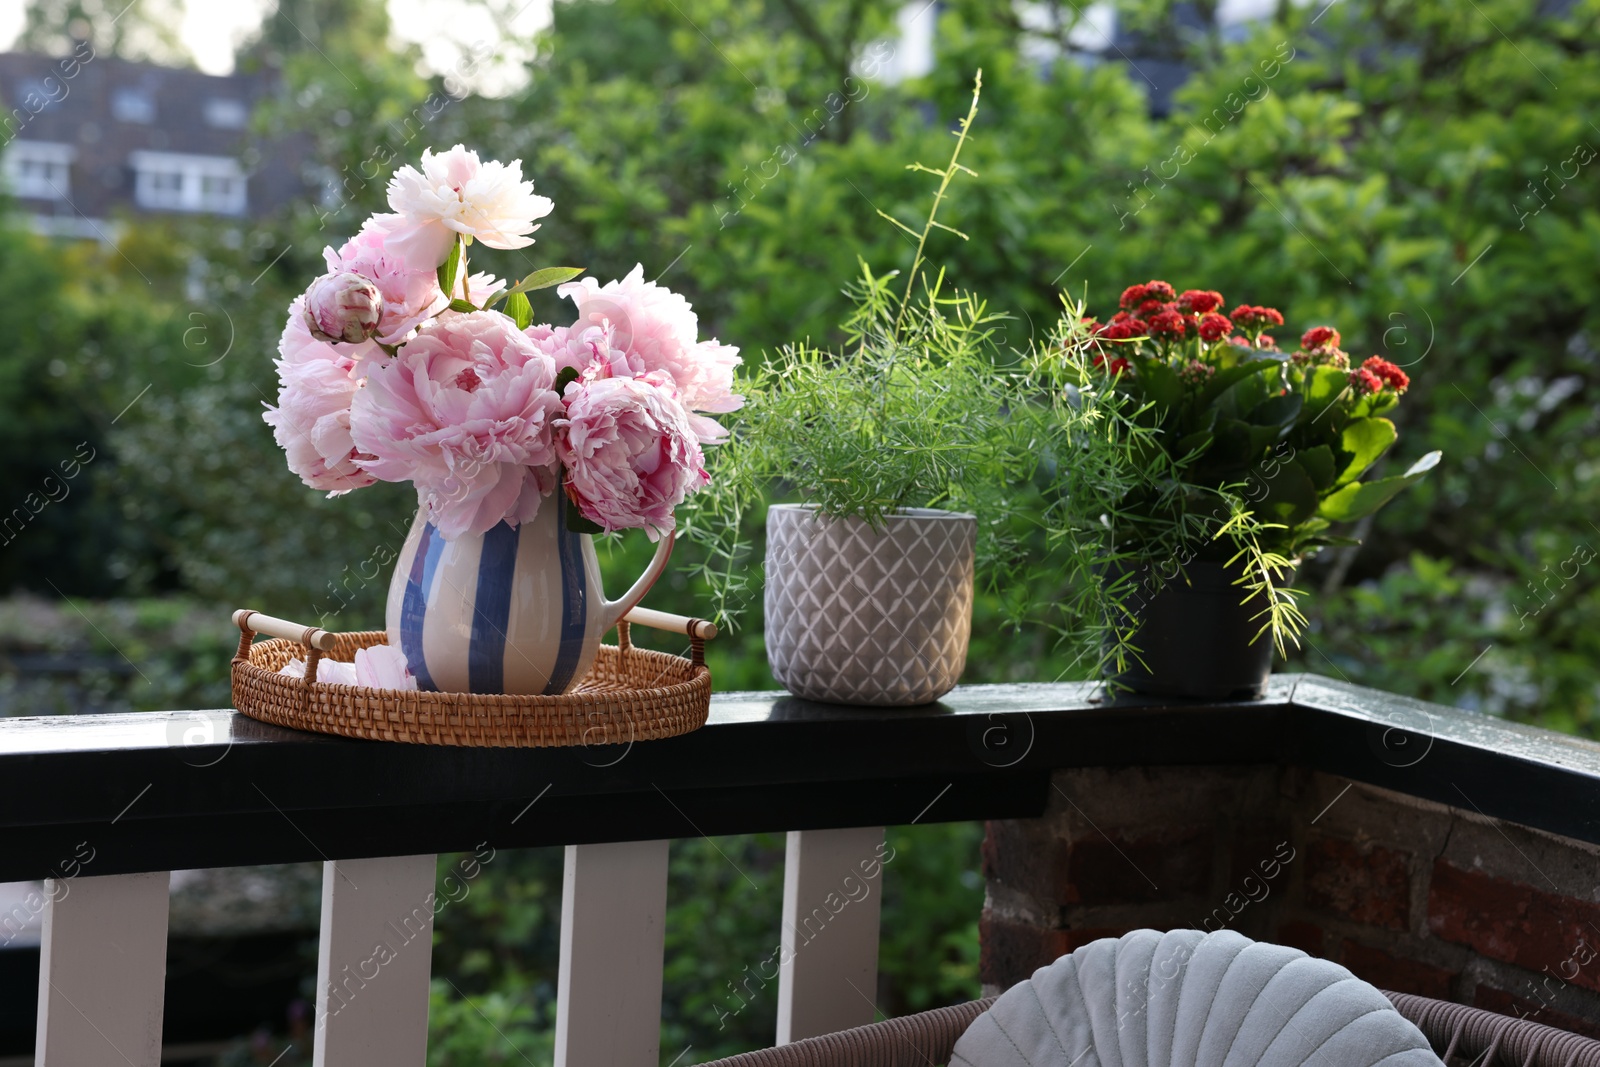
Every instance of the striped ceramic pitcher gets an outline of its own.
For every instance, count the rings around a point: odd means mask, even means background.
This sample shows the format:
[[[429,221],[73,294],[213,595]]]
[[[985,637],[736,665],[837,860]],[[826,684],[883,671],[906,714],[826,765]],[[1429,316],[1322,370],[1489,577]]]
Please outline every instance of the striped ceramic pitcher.
[[[420,510],[399,555],[388,592],[386,623],[389,644],[402,650],[421,690],[516,694],[561,694],[581,680],[593,663],[603,635],[641,599],[662,572],[670,554],[673,534],[663,535],[648,569],[619,601],[604,599],[592,537],[566,529],[567,498],[559,491],[546,500],[535,519],[515,527],[502,522],[484,534],[445,540]]]

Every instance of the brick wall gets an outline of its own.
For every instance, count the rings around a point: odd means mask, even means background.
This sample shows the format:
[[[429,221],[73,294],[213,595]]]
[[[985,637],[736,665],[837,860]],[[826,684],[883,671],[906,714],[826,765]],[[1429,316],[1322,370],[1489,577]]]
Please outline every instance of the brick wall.
[[[1441,806],[1323,774],[1275,767],[1154,768],[1061,770],[1054,777],[1050,808],[1042,819],[991,821],[983,851],[988,890],[981,927],[984,992],[998,992],[1079,945],[1136,928],[1231,928],[1253,938],[1284,943],[1333,960],[1382,988],[1454,1000],[1600,1037],[1600,848],[1481,816],[1465,795],[1463,809]]]

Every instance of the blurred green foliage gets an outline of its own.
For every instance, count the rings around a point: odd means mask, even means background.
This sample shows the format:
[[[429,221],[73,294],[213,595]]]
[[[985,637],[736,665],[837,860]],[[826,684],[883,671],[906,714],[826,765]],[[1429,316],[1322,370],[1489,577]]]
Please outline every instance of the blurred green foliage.
[[[770,1044],[776,1026],[777,982],[771,979],[779,948],[784,846],[782,833],[674,840],[670,853],[663,984],[662,1063],[699,1063]],[[437,916],[434,955],[435,985],[430,1021],[431,1067],[516,1059],[509,1046],[517,1045],[536,1062],[548,1062],[555,1001],[562,849],[500,850]],[[984,894],[980,865],[981,823],[890,827],[881,878],[870,890],[883,893],[877,1000],[880,1012],[891,1016],[977,997],[977,925]],[[464,857],[440,856],[441,879],[458,869]]]
[[[949,281],[1011,314],[1004,343],[1020,351],[1046,335],[1062,289],[1102,306],[1126,283],[1154,277],[1284,309],[1288,332],[1331,322],[1353,356],[1385,355],[1412,375],[1390,474],[1436,448],[1448,461],[1359,534],[1365,544],[1311,560],[1301,574],[1311,626],[1290,666],[1590,735],[1600,734],[1600,563],[1586,561],[1600,542],[1600,302],[1600,0],[1549,6],[1509,0],[1358,0],[1277,9],[1242,32],[1218,28],[1215,4],[1120,0],[1133,34],[1109,58],[1084,56],[1083,5],[1046,0],[1023,17],[987,0],[950,0],[921,10],[937,22],[935,66],[923,77],[886,82],[899,4],[881,0],[577,0],[557,4],[524,88],[498,100],[463,94],[460,79],[419,76],[416,50],[392,46],[378,0],[285,0],[240,63],[281,73],[281,92],[255,133],[304,137],[330,190],[277,216],[247,221],[129,219],[116,246],[41,242],[13,223],[1,231],[0,510],[28,509],[25,528],[0,548],[0,588],[51,597],[186,597],[217,631],[100,627],[144,672],[174,644],[209,649],[171,668],[172,684],[107,671],[106,692],[133,707],[212,704],[228,608],[245,604],[350,630],[379,624],[386,576],[363,564],[397,548],[415,504],[404,487],[381,486],[327,501],[292,479],[258,414],[275,388],[270,360],[287,303],[321,267],[320,254],[382,205],[384,178],[400,162],[458,141],[524,166],[557,205],[531,252],[485,256],[502,276],[569,261],[614,278],[638,263],[695,302],[704,333],[741,346],[751,361],[787,342],[836,343],[858,255],[880,272],[906,263],[910,244],[877,210],[914,224],[925,207],[926,181],[904,165],[944,159],[976,67],[984,68],[984,108],[962,160],[979,172],[942,219],[972,238],[936,237],[929,256],[951,265]],[[530,860],[484,873],[493,889],[441,919],[439,986],[434,999],[437,1062],[495,1062],[497,1026],[537,1059],[547,1042],[554,866]],[[756,892],[702,841],[675,844],[664,1060],[692,1042],[696,1059],[721,1047],[713,1005],[773,932],[775,840],[721,845],[763,890]],[[974,829],[921,827],[887,875],[882,1008],[900,1011],[972,994]],[[1001,594],[979,599],[967,681],[1052,679],[1070,669],[1047,631],[1006,632]],[[711,645],[718,689],[768,688],[756,595],[740,629]],[[25,502],[83,441],[96,451],[65,498],[37,508]],[[684,610],[703,600],[687,547],[680,567],[651,594],[653,606]],[[612,581],[637,571],[648,548],[639,537],[601,546]],[[759,998],[736,1019],[739,1042],[765,1041],[770,1007]],[[1168,104],[1149,78],[1176,60],[1192,73]],[[550,292],[535,294],[535,318],[559,321],[565,310]],[[97,650],[102,638],[79,626],[71,648]],[[7,634],[7,657],[43,637]]]

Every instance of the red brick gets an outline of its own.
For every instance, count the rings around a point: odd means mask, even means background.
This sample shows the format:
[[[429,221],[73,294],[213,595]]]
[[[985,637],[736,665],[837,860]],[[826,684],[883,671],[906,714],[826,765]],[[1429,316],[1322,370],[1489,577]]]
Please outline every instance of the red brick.
[[[1357,976],[1383,989],[1444,1000],[1450,999],[1453,981],[1457,972],[1418,961],[1399,958],[1382,949],[1347,940],[1344,945],[1342,964]]]
[[[1474,995],[1473,1006],[1500,1014],[1524,1019],[1595,1039],[1600,1039],[1600,1021],[1591,1020],[1554,1010],[1536,1001],[1525,999],[1489,986],[1479,985]]]
[[[1441,859],[1434,864],[1429,894],[1429,926],[1435,936],[1470,947],[1482,955],[1550,975],[1587,989],[1600,991],[1600,905],[1547,892],[1533,886],[1459,868]]]
[[[1172,830],[1159,835],[1132,840],[1095,835],[1073,842],[1068,855],[1064,883],[1059,886],[1057,901],[1069,905],[1127,904],[1206,895],[1211,887],[1213,844],[1211,829]]]
[[[986,823],[986,834],[982,847],[983,871],[986,879],[1035,897],[1041,901],[1054,901],[1056,887],[1063,877],[1061,872],[1065,847],[1042,820],[994,820]]]
[[[1063,955],[1100,939],[1121,937],[1133,927],[1091,927],[1061,931],[1064,936],[1063,942],[1066,946]]]
[[[993,919],[986,916],[980,919],[980,981],[1005,989],[1029,977],[1038,968],[1049,964],[1075,947],[1070,942],[1071,932],[1034,926],[1029,924]]]
[[[1355,922],[1401,930],[1409,928],[1410,853],[1377,846],[1362,848],[1350,841],[1321,836],[1308,842],[1306,853],[1307,871],[1304,886],[1306,904]]]
[[[1312,923],[1299,920],[1291,920],[1280,925],[1277,932],[1278,943],[1301,950],[1311,955],[1324,956],[1324,934],[1321,928]]]
[[[1248,877],[1271,886],[1274,893],[1287,882],[1287,875],[1298,853],[1290,843],[1290,833],[1286,825],[1251,826],[1237,833],[1231,849],[1229,887],[1239,887]],[[1291,857],[1286,863],[1281,856]]]

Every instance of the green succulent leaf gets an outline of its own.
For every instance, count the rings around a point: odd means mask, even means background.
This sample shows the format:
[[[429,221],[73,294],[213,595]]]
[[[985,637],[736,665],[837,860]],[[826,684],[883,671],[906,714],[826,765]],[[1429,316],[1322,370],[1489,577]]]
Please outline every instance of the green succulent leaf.
[[[1210,406],[1229,388],[1245,378],[1274,371],[1282,365],[1278,361],[1270,359],[1254,359],[1236,366],[1219,370],[1209,381],[1199,395],[1199,405]]]
[[[1320,491],[1330,488],[1333,484],[1335,472],[1335,461],[1330,447],[1326,445],[1320,445],[1302,450],[1295,457]]]
[[[1302,409],[1304,399],[1299,393],[1289,393],[1270,397],[1255,406],[1247,417],[1249,422],[1263,426],[1275,426],[1286,429],[1294,424]]]
[[[1351,456],[1340,475],[1337,484],[1342,485],[1352,482],[1372,466],[1396,440],[1397,432],[1392,422],[1378,417],[1354,420],[1345,427],[1341,441],[1343,451]]]
[[[1169,408],[1179,403],[1183,393],[1183,386],[1174,370],[1160,359],[1138,356],[1135,363],[1145,397],[1154,402],[1161,408]]]
[[[1311,423],[1321,417],[1324,411],[1344,393],[1349,386],[1349,375],[1347,371],[1332,367],[1322,366],[1312,368],[1307,372],[1305,391],[1306,399],[1301,415],[1302,422]]]
[[[1312,480],[1299,463],[1291,461],[1280,465],[1276,473],[1267,483],[1268,491],[1260,503],[1260,508],[1275,521],[1295,525],[1309,518],[1317,512],[1319,503],[1317,490]]]
[[[1324,500],[1318,513],[1323,518],[1333,521],[1348,521],[1359,519],[1375,512],[1391,500],[1401,491],[1421,478],[1438,464],[1441,453],[1435,450],[1422,457],[1402,475],[1382,479],[1369,483],[1353,482],[1340,489]]]

